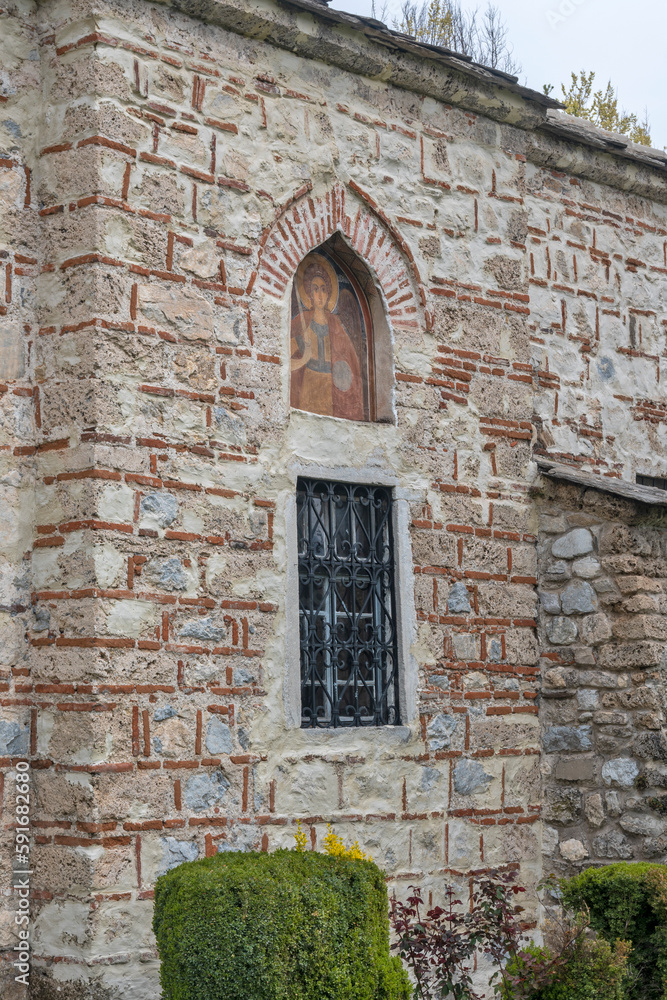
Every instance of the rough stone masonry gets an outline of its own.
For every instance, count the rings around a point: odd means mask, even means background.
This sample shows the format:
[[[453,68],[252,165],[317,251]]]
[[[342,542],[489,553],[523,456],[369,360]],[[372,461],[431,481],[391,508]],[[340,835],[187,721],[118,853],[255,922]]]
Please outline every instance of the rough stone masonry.
[[[667,477],[667,404],[661,384],[667,329],[667,163],[665,155],[584,125],[510,78],[310,0],[42,0],[9,0],[0,10],[0,374],[2,493],[0,756],[2,771],[2,996],[27,996],[13,978],[16,898],[11,889],[15,762],[32,761],[32,996],[41,1000],[155,1000],[159,995],[151,897],[156,876],[173,865],[219,851],[290,846],[298,818],[319,847],[328,823],[371,853],[400,893],[412,882],[434,891],[451,880],[465,893],[468,873],[485,865],[520,864],[522,883],[532,887],[544,869],[564,872],[620,858],[664,860],[667,849],[667,740],[664,730],[667,623],[667,522],[664,490],[635,485],[637,475]],[[402,712],[398,727],[312,731],[299,728],[295,492],[299,474],[391,486],[396,504]],[[391,347],[381,384],[390,417],[363,423],[289,409],[290,288],[303,256],[334,237],[367,269]]]

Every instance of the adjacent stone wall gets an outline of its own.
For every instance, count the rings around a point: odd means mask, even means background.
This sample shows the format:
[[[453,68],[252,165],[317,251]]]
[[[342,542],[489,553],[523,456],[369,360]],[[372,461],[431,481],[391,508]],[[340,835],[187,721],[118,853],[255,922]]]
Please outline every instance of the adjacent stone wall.
[[[542,732],[545,826],[542,844],[549,868],[561,872],[620,859],[664,861],[667,850],[667,795],[667,741],[665,737],[665,641],[667,634],[667,511],[574,485],[548,481],[538,499],[539,521],[540,635],[543,643]]]
[[[415,881],[433,890],[486,864],[518,863],[527,886],[541,875],[541,800],[567,787],[558,777],[541,790],[537,604],[538,517],[530,489],[536,475],[533,455],[547,453],[606,475],[664,474],[659,374],[664,332],[667,233],[664,174],[625,170],[622,161],[549,134],[542,100],[408,54],[387,85],[387,52],[356,28],[338,29],[287,3],[250,11],[242,0],[216,3],[206,16],[146,2],[52,3],[9,7],[1,23],[0,257],[4,381],[1,385],[3,485],[11,530],[3,571],[0,763],[8,774],[17,755],[31,753],[34,777],[34,996],[146,1000],[159,996],[150,903],[156,875],[174,864],[220,850],[288,846],[298,817],[318,847],[329,822],[373,854],[399,892]],[[369,732],[309,733],[297,728],[290,692],[299,679],[288,595],[295,563],[294,491],[300,473],[389,483],[400,514],[400,603],[404,640],[402,727]],[[394,422],[366,426],[288,410],[289,283],[300,258],[337,230],[371,269],[393,334]],[[544,699],[547,763],[561,742],[589,738],[605,761],[652,751],[659,731],[646,727],[637,746],[627,724],[578,717],[570,699]],[[615,792],[626,816],[628,789],[603,785],[587,786],[607,817],[594,836],[644,843],[615,822],[603,792]],[[567,648],[546,641],[546,691],[573,691]],[[561,643],[587,596],[607,609],[594,581],[595,596],[576,586],[549,637]],[[4,983],[9,983],[14,930],[8,868],[2,869],[8,907],[2,931]],[[10,781],[4,791],[3,844],[12,841]],[[584,611],[586,635],[603,635],[606,622]],[[433,94],[409,89],[429,63]],[[618,704],[578,712],[658,713]],[[563,836],[597,850],[576,825]],[[627,691],[651,691],[631,674]],[[270,44],[259,17],[275,22]],[[618,175],[623,191],[599,182]]]

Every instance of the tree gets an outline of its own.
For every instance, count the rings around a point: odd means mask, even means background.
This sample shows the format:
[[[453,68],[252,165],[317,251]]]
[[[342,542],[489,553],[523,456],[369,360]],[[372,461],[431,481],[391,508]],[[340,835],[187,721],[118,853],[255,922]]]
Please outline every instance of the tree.
[[[400,20],[394,20],[394,28],[422,42],[447,48],[471,57],[475,62],[513,74],[520,72],[520,67],[513,59],[512,50],[507,41],[507,29],[498,7],[489,2],[481,18],[477,8],[468,12],[463,10],[459,0],[404,0],[400,9]]]
[[[634,143],[651,146],[650,128],[646,113],[642,121],[635,114],[619,109],[617,93],[610,80],[605,89],[593,90],[595,73],[581,70],[579,74],[571,73],[571,82],[569,88],[561,85],[563,103],[568,114],[586,119],[593,124],[606,130],[628,136]],[[553,90],[553,85],[546,85],[542,88],[547,95]]]

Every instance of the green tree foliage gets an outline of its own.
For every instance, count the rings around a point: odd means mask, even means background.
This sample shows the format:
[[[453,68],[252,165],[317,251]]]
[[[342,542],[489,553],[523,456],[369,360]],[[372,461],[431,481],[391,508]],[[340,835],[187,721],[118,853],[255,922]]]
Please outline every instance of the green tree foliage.
[[[591,868],[572,878],[563,882],[561,886],[564,904],[573,907],[585,906],[589,909],[591,926],[609,942],[626,939],[633,946],[628,960],[632,975],[626,988],[627,1000],[667,1000],[667,866],[647,863],[622,863]]]
[[[398,957],[390,957],[387,889],[382,872],[370,861],[310,852],[279,850],[273,853],[229,852],[181,865],[157,879],[153,925],[161,961],[161,981],[164,1000],[409,1000],[412,988]]]
[[[466,11],[457,0],[403,0],[400,10],[400,19],[394,21],[394,28],[424,43],[441,46],[471,57],[476,62],[514,75],[521,70],[514,60],[507,38],[507,29],[498,7],[489,2],[481,17],[477,9]]]
[[[619,108],[617,93],[610,80],[605,89],[593,90],[595,73],[581,70],[579,74],[571,73],[571,81],[569,87],[561,85],[562,99],[568,113],[574,116],[584,118],[593,124],[606,130],[628,136],[634,142],[647,146],[651,145],[649,125],[645,115],[643,121],[636,115]],[[554,89],[551,85],[546,85],[543,89],[548,95]]]

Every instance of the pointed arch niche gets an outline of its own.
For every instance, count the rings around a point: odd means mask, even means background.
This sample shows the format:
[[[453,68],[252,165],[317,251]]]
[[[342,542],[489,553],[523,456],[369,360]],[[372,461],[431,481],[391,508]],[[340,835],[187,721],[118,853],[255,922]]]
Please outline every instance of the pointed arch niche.
[[[330,237],[305,255],[298,266],[291,285],[290,346],[290,406],[294,409],[364,422],[393,422],[393,363],[392,338],[383,300],[368,267],[338,230]]]

